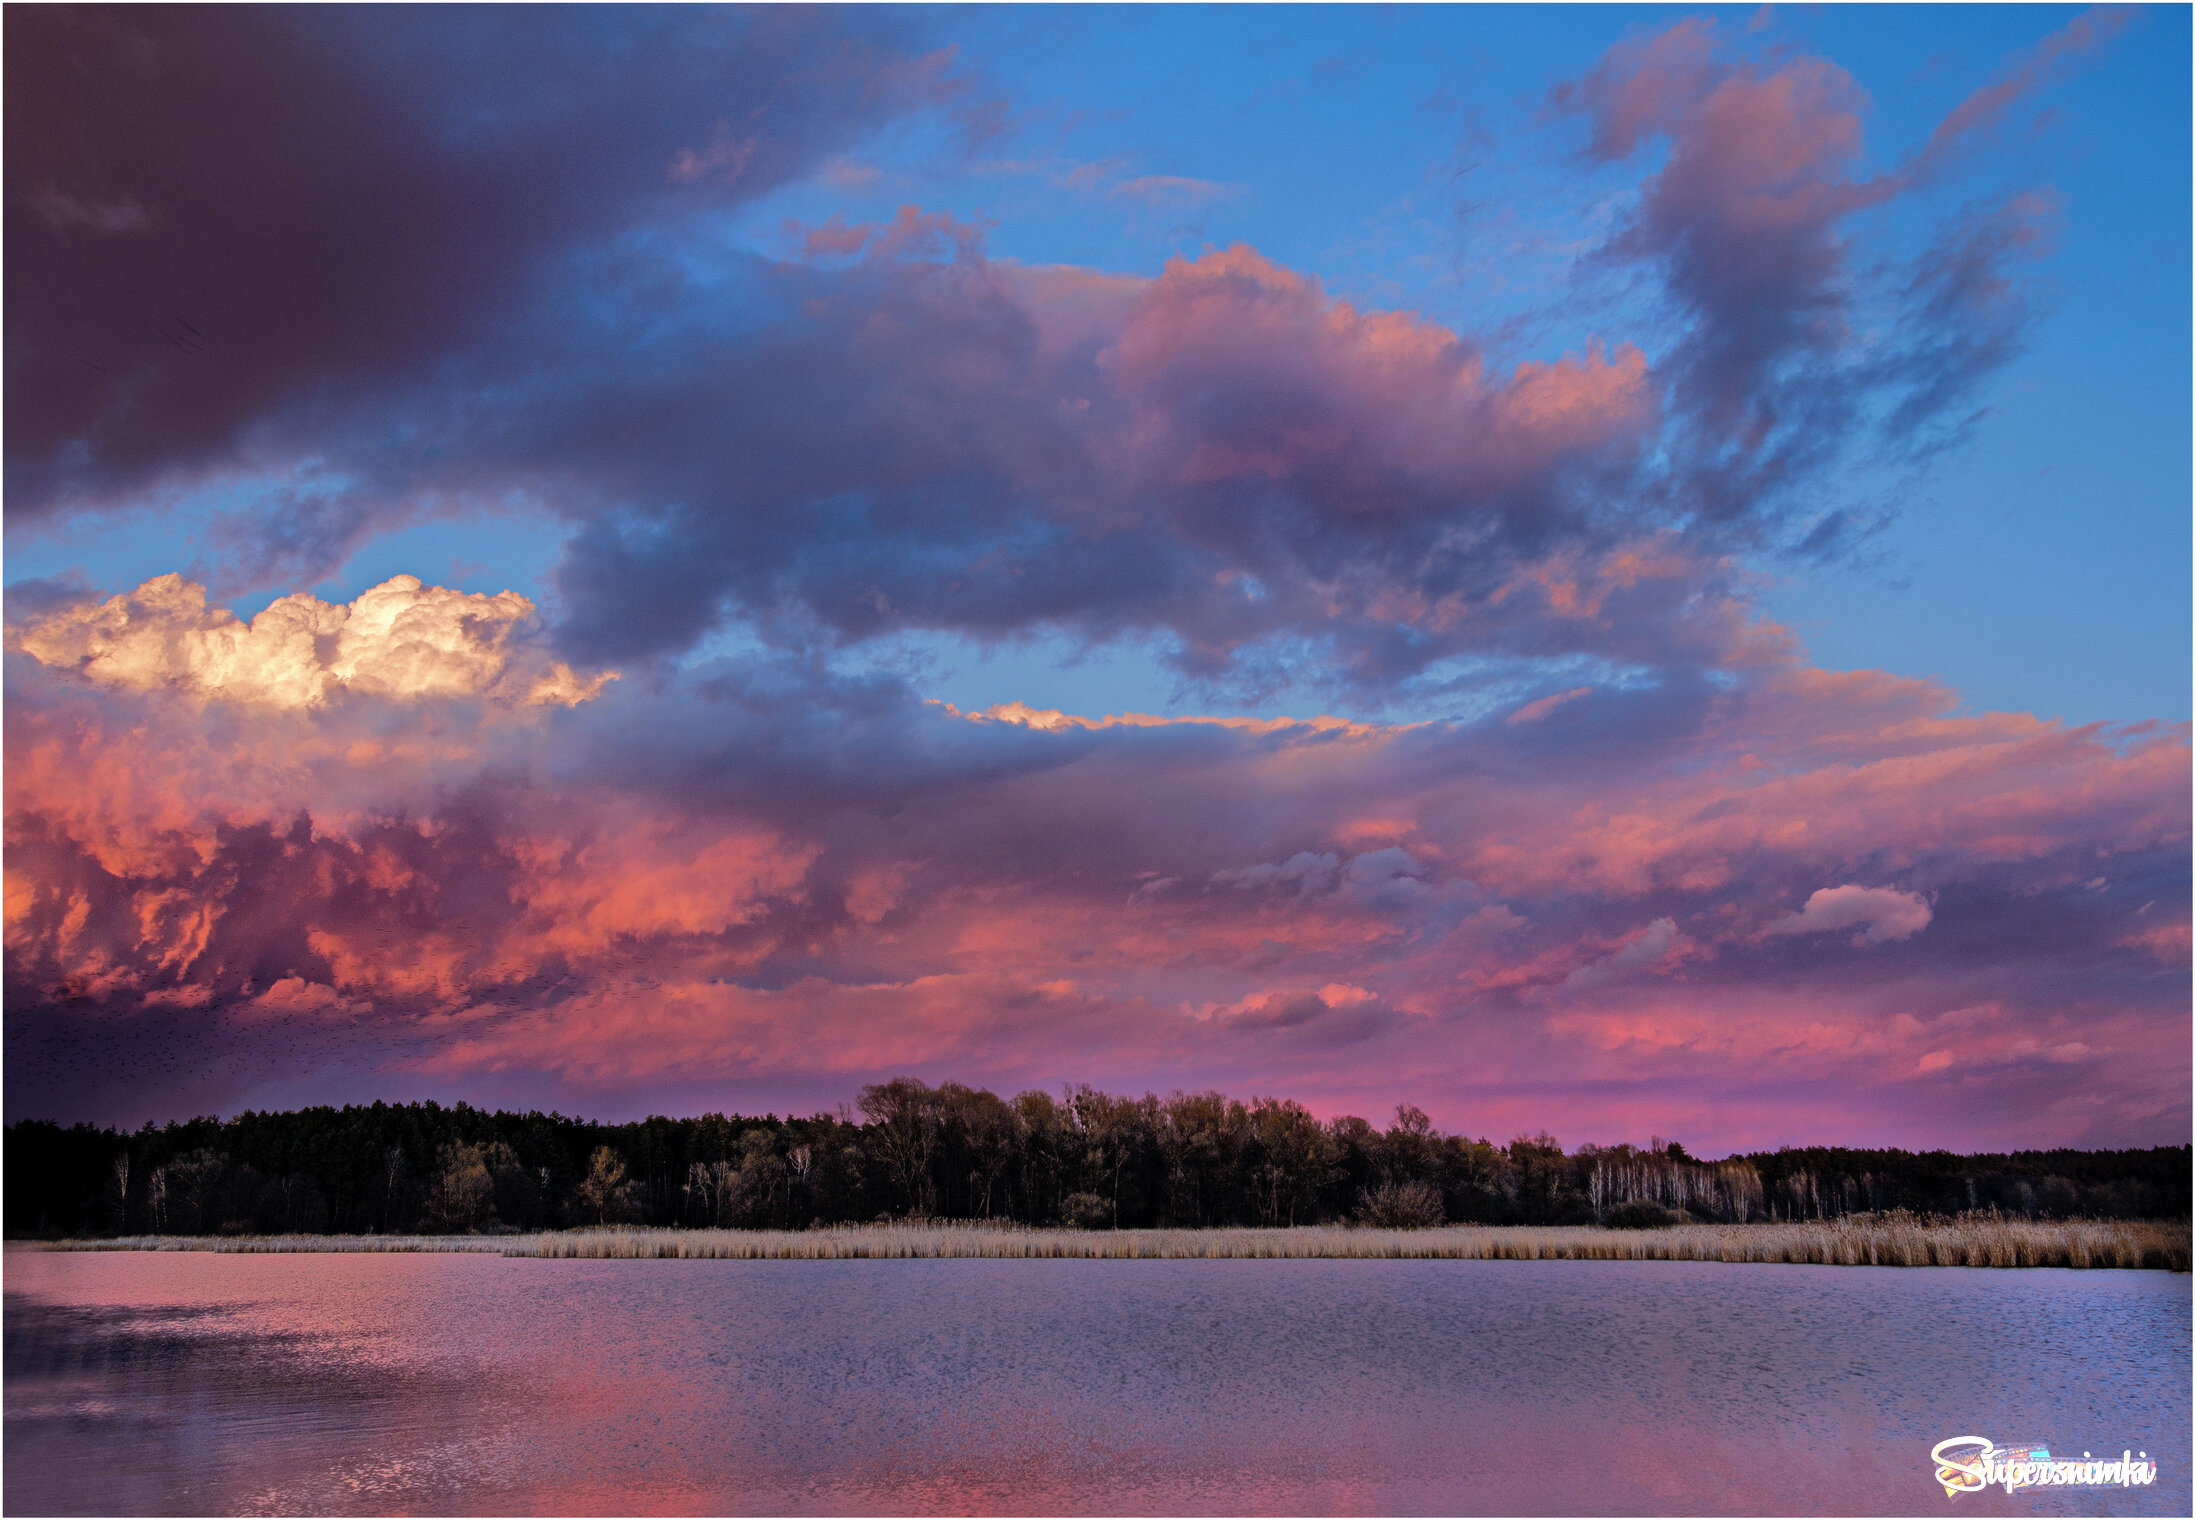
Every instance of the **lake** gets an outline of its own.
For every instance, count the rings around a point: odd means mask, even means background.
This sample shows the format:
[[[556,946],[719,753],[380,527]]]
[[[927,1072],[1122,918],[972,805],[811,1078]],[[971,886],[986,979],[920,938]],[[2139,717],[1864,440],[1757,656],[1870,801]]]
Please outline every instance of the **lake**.
[[[2187,1513],[2190,1508],[2190,1278],[2151,1272],[1917,1270],[1644,1262],[1356,1261],[537,1261],[454,1255],[85,1254],[8,1250],[5,1259],[5,1507],[9,1513],[423,1512],[1038,1513]],[[2145,1450],[2161,1464],[2154,1487],[1947,1496],[1930,1478],[1929,1448],[1958,1434],[2045,1445],[2060,1457]]]

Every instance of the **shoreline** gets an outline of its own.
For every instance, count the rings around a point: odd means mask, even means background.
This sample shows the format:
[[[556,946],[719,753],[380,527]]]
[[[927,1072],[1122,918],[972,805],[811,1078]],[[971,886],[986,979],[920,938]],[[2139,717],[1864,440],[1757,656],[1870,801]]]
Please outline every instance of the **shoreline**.
[[[608,1227],[507,1235],[413,1235],[143,1236],[7,1242],[8,1248],[71,1252],[184,1251],[242,1254],[483,1254],[516,1259],[860,1260],[869,1259],[1134,1259],[1647,1260],[1861,1266],[2191,1270],[2189,1221],[2032,1221],[1970,1216],[1949,1220],[1861,1217],[1809,1222],[1677,1225],[1636,1230],[1591,1226],[1451,1225],[1415,1229],[1327,1226],[1099,1230],[942,1222],[826,1226],[804,1230]]]

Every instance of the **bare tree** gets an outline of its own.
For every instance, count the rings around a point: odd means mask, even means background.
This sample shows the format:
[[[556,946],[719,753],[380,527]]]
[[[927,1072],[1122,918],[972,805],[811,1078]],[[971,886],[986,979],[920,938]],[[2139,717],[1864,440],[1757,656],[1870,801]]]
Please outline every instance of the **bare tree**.
[[[383,1196],[382,1205],[382,1227],[386,1231],[395,1229],[400,1186],[406,1166],[404,1154],[401,1147],[391,1145],[383,1152],[380,1172]]]
[[[128,1222],[129,1190],[131,1171],[131,1158],[125,1149],[115,1157],[112,1163],[107,1190],[107,1203],[112,1223],[118,1233],[126,1233]]]
[[[168,1220],[168,1180],[166,1168],[155,1168],[147,1179],[146,1196],[146,1206],[152,1231],[156,1234],[165,1233]]]
[[[917,1079],[903,1077],[863,1088],[860,1097],[861,1109],[871,1122],[873,1138],[910,1213],[924,1217],[935,1209],[935,1186],[931,1165],[938,1138],[937,1093]]]

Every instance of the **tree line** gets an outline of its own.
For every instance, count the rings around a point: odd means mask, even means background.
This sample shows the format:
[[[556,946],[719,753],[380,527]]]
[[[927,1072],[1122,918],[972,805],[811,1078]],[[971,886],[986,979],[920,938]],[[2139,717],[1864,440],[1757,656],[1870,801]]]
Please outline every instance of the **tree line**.
[[[1565,1148],[1545,1132],[1500,1143],[1437,1131],[1420,1109],[1403,1104],[1383,1129],[1352,1115],[1321,1122],[1297,1101],[1203,1093],[1125,1097],[1082,1086],[1003,1099],[984,1089],[899,1078],[863,1089],[858,1107],[806,1117],[654,1117],[624,1125],[424,1103],[239,1113],[126,1131],[29,1119],[5,1127],[5,1231],[10,1237],[138,1234],[492,1232],[609,1224],[777,1229],[898,1217],[1098,1227],[1353,1224],[1412,1227],[1449,1222],[1636,1225],[1824,1218],[1897,1209],[1932,1215],[1991,1210],[2022,1217],[2186,1217],[2190,1206],[2190,1147],[1968,1155],[1816,1147],[1698,1159],[1676,1142]]]

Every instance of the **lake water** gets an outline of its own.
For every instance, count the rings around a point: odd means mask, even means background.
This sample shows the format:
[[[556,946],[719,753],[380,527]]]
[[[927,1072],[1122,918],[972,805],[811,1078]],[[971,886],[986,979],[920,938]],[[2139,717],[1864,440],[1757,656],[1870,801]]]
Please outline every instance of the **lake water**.
[[[1283,1261],[527,1261],[471,1256],[65,1254],[5,1253],[5,1509],[11,1513],[421,1512],[1042,1513],[2189,1513],[2190,1278],[2159,1273],[1870,1269],[1692,1263]],[[1946,1496],[1929,1478],[1928,1449],[1956,1434],[2044,1444],[2060,1456],[2142,1449],[2161,1462],[2153,1488]]]

